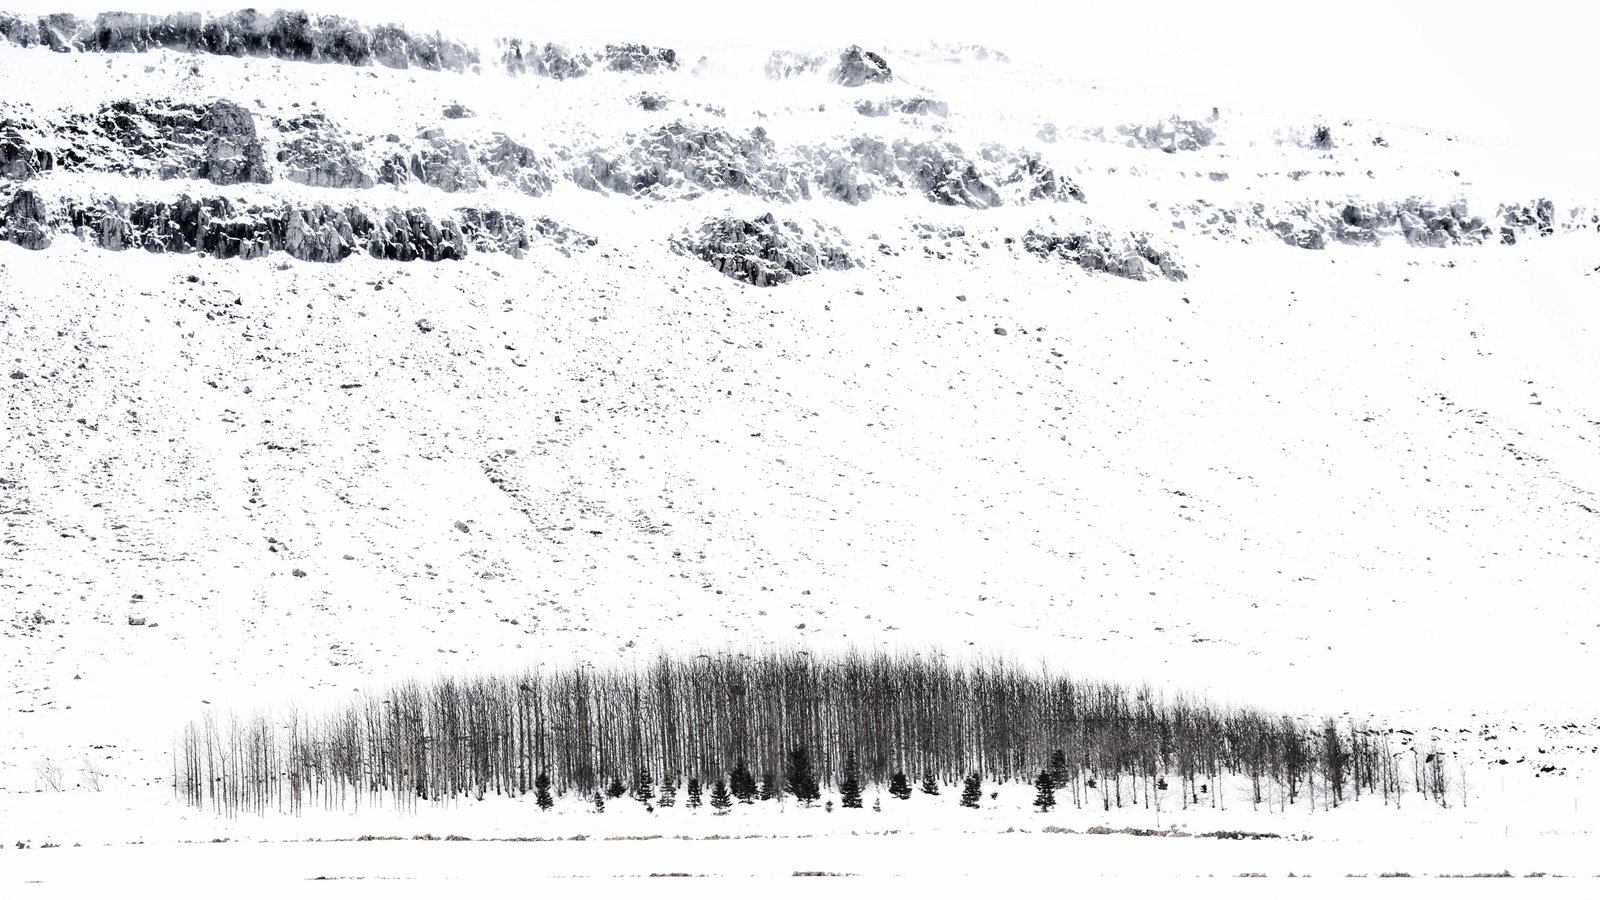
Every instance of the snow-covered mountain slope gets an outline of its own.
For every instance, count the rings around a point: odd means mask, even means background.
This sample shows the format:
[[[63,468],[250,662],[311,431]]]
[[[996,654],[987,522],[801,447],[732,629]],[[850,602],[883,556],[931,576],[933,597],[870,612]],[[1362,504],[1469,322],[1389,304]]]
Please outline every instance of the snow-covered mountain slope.
[[[998,648],[1096,676],[1140,679],[1299,710],[1592,709],[1600,474],[1596,196],[1592,180],[1440,134],[1331,117],[1283,121],[1085,85],[981,47],[678,46],[436,36],[290,18],[46,21],[0,16],[0,315],[7,406],[0,476],[0,636],[7,682],[0,787],[32,791],[35,761],[116,742],[120,778],[159,779],[170,733],[199,707],[312,698],[440,671],[758,645]]]

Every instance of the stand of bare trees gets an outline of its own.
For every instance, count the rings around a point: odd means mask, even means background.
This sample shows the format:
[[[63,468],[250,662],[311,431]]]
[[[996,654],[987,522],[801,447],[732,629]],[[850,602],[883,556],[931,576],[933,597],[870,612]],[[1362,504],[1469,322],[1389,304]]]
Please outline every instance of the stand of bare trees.
[[[1252,806],[1337,805],[1370,796],[1398,805],[1404,789],[1392,732],[1327,718],[1315,723],[1246,708],[1226,709],[1183,695],[1168,700],[1151,688],[1075,679],[988,656],[960,663],[936,654],[847,653],[831,656],[796,651],[758,654],[724,653],[682,659],[663,656],[643,667],[540,667],[523,673],[403,683],[337,711],[317,716],[262,713],[247,721],[210,715],[185,727],[174,748],[174,790],[190,804],[223,813],[386,804],[400,806],[536,792],[541,784],[588,799],[611,782],[715,783],[736,772],[785,773],[792,751],[805,748],[819,784],[836,787],[851,772],[864,784],[886,785],[897,772],[948,785],[978,771],[986,781],[1032,781],[1047,767],[1063,804],[1181,808],[1227,803],[1224,783],[1245,784]],[[1446,790],[1444,767],[1415,764],[1413,789],[1443,804]]]

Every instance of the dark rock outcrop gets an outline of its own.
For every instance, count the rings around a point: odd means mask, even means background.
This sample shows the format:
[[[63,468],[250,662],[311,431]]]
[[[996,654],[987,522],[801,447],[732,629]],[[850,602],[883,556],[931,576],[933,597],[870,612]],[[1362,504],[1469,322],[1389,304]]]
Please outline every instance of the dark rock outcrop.
[[[504,179],[521,192],[533,196],[542,196],[548,193],[553,185],[553,166],[549,159],[540,157],[531,150],[502,133],[495,133],[488,144],[480,149],[478,162],[488,174]]]
[[[271,182],[272,178],[252,115],[241,106],[223,98],[206,105],[126,100],[113,102],[92,115],[71,116],[59,130],[59,136],[71,146],[61,152],[56,164],[66,171],[105,171],[162,178],[194,178],[222,185]]]
[[[841,53],[832,77],[835,82],[847,87],[858,87],[870,83],[884,83],[892,80],[892,71],[883,57],[875,52],[864,50],[859,45],[852,45]]]
[[[0,221],[0,235],[6,240],[27,249],[38,250],[48,247],[52,242],[48,225],[49,219],[49,210],[44,200],[31,190],[20,190],[11,198]]]
[[[1006,186],[1016,186],[1022,194],[1022,198],[1031,201],[1063,201],[1068,200],[1085,201],[1085,195],[1077,184],[1064,176],[1058,176],[1054,169],[1037,156],[1026,154],[1014,162],[1012,172],[1001,182]],[[1012,156],[1001,147],[985,148],[985,158],[995,162],[1011,162]]]
[[[452,217],[437,220],[423,209],[389,209],[375,214],[356,206],[337,207],[326,204],[267,206],[240,203],[224,198],[194,198],[183,196],[174,201],[64,201],[60,211],[53,214],[33,192],[21,191],[12,199],[0,221],[0,235],[33,250],[49,245],[51,231],[69,231],[107,250],[145,249],[152,252],[197,253],[222,258],[252,259],[280,251],[307,262],[336,262],[356,253],[397,261],[461,259],[474,250],[521,255],[538,238],[566,250],[594,245],[595,241],[543,217],[530,223],[515,215],[469,208],[456,209]]]
[[[770,199],[791,200],[810,197],[806,178],[779,157],[774,143],[759,126],[743,137],[719,128],[707,128],[676,121],[632,137],[625,153],[615,156],[594,152],[573,169],[573,180],[582,187],[634,196],[690,198],[712,190],[730,190]]]
[[[144,52],[155,49],[234,56],[268,57],[289,60],[454,71],[465,71],[479,63],[475,50],[436,34],[412,34],[397,25],[368,26],[340,17],[288,10],[266,13],[246,9],[213,16],[197,13],[179,13],[165,16],[118,12],[103,13],[90,22],[67,15],[53,15],[32,20],[0,13],[0,37],[20,46],[44,45],[61,52]]]
[[[55,164],[54,155],[47,150],[33,146],[29,136],[30,128],[23,123],[0,119],[0,178],[12,181],[24,181],[51,170]]]
[[[1063,260],[1091,272],[1105,272],[1119,277],[1138,280],[1151,280],[1160,276],[1176,281],[1186,280],[1187,275],[1170,252],[1160,250],[1151,245],[1148,235],[1136,234],[1115,238],[1106,233],[1054,235],[1030,229],[1021,241],[1024,249],[1042,258]]]
[[[532,74],[557,80],[562,80],[586,76],[595,64],[594,58],[586,53],[572,51],[560,44],[546,43],[541,47],[531,42],[526,49],[520,39],[510,39],[502,56],[502,63],[510,74]]]
[[[1530,206],[1525,204],[1501,205],[1497,211],[1498,218],[1505,224],[1500,228],[1501,242],[1507,244],[1516,244],[1518,231],[1535,230],[1539,236],[1548,236],[1555,231],[1555,208],[1553,202],[1547,199],[1540,199]]]
[[[1399,237],[1414,246],[1441,247],[1463,244],[1481,244],[1491,239],[1495,234],[1482,217],[1472,215],[1463,201],[1440,207],[1413,196],[1400,202],[1329,202],[1292,208],[1283,216],[1264,216],[1264,225],[1287,243],[1305,249],[1322,249],[1330,243],[1375,246],[1392,237]]]
[[[856,137],[842,151],[832,148],[818,148],[813,163],[815,173],[814,177],[823,195],[855,205],[869,200],[886,190],[904,188],[904,182],[900,176],[895,150],[877,138]]]
[[[366,189],[378,183],[370,165],[361,153],[362,143],[351,140],[321,113],[313,113],[273,123],[283,139],[276,157],[282,176],[289,181],[316,187],[347,189]]]
[[[415,180],[448,193],[474,190],[483,186],[484,182],[468,147],[463,142],[446,138],[441,129],[428,129],[417,136],[423,145],[409,154],[394,154],[381,163],[378,170],[378,180],[384,184],[402,185]]]
[[[607,45],[604,52],[605,68],[612,71],[654,74],[663,71],[674,71],[680,66],[676,52],[669,48],[660,48],[639,44],[619,44]]]
[[[906,173],[908,182],[930,200],[942,205],[961,206],[982,209],[1001,205],[1003,200],[995,186],[977,169],[976,165],[962,156],[960,148],[946,142],[928,142],[914,143],[902,140],[894,144],[897,166]]]
[[[857,264],[840,246],[828,243],[819,244],[807,239],[801,227],[793,221],[779,221],[770,212],[753,220],[730,218],[708,220],[696,230],[671,241],[674,250],[703,260],[728,277],[760,287],[768,287],[789,282],[822,269],[849,269]]]

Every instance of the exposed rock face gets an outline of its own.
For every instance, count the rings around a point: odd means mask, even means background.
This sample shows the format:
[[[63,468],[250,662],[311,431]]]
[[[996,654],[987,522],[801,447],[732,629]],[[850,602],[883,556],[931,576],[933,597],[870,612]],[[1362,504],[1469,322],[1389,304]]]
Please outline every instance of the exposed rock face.
[[[525,51],[521,39],[510,39],[502,56],[502,63],[510,74],[532,74],[557,80],[587,76],[595,61],[589,54],[572,52],[561,44],[545,43],[542,48],[535,44],[530,44]]]
[[[997,188],[979,172],[975,164],[962,157],[960,148],[946,142],[930,142],[914,143],[902,140],[894,144],[897,166],[907,174],[909,183],[930,200],[942,205],[963,206],[980,209],[1001,205],[1003,201]]]
[[[617,44],[606,46],[604,54],[605,67],[612,71],[652,74],[662,71],[675,71],[679,65],[676,52],[669,48],[659,48],[638,44]]]
[[[165,16],[115,12],[100,14],[92,22],[61,14],[32,20],[0,13],[0,37],[20,46],[44,45],[61,52],[145,52],[153,49],[235,56],[251,56],[315,62],[330,62],[361,66],[377,64],[395,68],[417,67],[432,70],[464,71],[480,62],[475,51],[465,45],[434,35],[413,35],[396,25],[368,26],[340,17],[285,10],[266,14],[249,9],[212,16],[196,13],[179,13]]]
[[[880,117],[895,113],[914,116],[923,116],[932,115],[945,118],[950,114],[947,102],[921,97],[907,99],[897,98],[874,103],[868,100],[859,101],[855,107],[858,113],[865,116]]]
[[[249,182],[267,183],[272,180],[265,164],[263,151],[250,113],[231,101],[218,100],[206,108],[200,119],[199,126],[205,137],[203,156],[195,176],[221,185]]]
[[[505,179],[521,192],[533,196],[542,196],[548,193],[553,185],[553,166],[549,159],[538,156],[529,148],[520,144],[502,133],[496,133],[491,140],[480,152],[479,161],[487,173]]]
[[[842,151],[832,148],[819,148],[814,155],[815,178],[823,195],[854,205],[868,201],[885,190],[902,188],[904,183],[900,176],[895,151],[881,140],[869,137],[859,137],[852,140]]]
[[[417,135],[424,145],[410,154],[394,154],[380,164],[377,180],[385,184],[402,185],[415,180],[449,193],[473,190],[482,187],[484,183],[469,149],[463,142],[446,138],[440,129],[430,129]]]
[[[447,119],[457,119],[472,118],[477,115],[474,111],[459,103],[454,103],[445,107],[442,112],[443,117]]]
[[[1216,137],[1216,132],[1204,122],[1174,116],[1169,119],[1157,122],[1152,125],[1121,125],[1116,131],[1127,140],[1128,145],[1160,150],[1167,153],[1172,153],[1199,150],[1211,145]]]
[[[574,51],[560,44],[546,43],[541,47],[535,42],[524,43],[521,39],[509,39],[501,56],[501,62],[510,74],[532,74],[557,80],[584,77],[597,68],[609,71],[653,74],[664,71],[674,71],[680,66],[676,50],[637,44],[609,44],[601,51]]]
[[[605,190],[628,195],[663,197],[674,196],[692,197],[711,190],[730,190],[770,199],[790,200],[809,197],[809,187],[803,174],[779,159],[775,146],[762,128],[753,129],[747,138],[716,128],[705,128],[677,121],[636,136],[624,155],[615,158],[592,152],[572,173],[576,184],[591,190]]]
[[[43,199],[31,190],[21,190],[14,195],[6,207],[3,219],[0,219],[0,234],[8,241],[26,249],[39,250],[47,247],[52,243],[48,227],[49,211]]]
[[[760,287],[776,286],[823,269],[847,269],[857,265],[841,247],[826,242],[820,245],[807,239],[801,227],[793,221],[778,221],[770,212],[753,220],[733,218],[707,220],[698,230],[671,241],[675,250],[704,260],[726,276]]]
[[[1286,215],[1269,216],[1258,210],[1266,226],[1287,243],[1305,249],[1322,249],[1331,242],[1355,245],[1376,245],[1391,237],[1400,237],[1413,246],[1442,247],[1463,244],[1483,244],[1496,234],[1481,216],[1472,215],[1464,202],[1439,207],[1416,197],[1397,202],[1355,203],[1326,203],[1292,208]],[[1547,199],[1536,205],[1541,213],[1527,207],[1500,207],[1500,218],[1507,224],[1500,231],[1501,241],[1514,244],[1518,230],[1536,229],[1542,234],[1553,232],[1554,206]]]
[[[282,176],[287,180],[316,187],[347,189],[365,189],[376,185],[376,179],[368,162],[360,152],[361,144],[350,141],[341,130],[319,112],[273,123],[284,138],[276,157]]]
[[[1031,201],[1063,201],[1068,200],[1085,201],[1085,195],[1076,184],[1064,176],[1060,176],[1037,156],[1026,153],[1018,159],[1002,147],[992,145],[984,149],[984,158],[995,163],[1012,166],[1012,170],[1001,183],[1007,187],[1014,186],[1023,199]]]
[[[1502,243],[1515,245],[1518,230],[1536,229],[1538,236],[1548,236],[1554,232],[1555,208],[1553,202],[1547,199],[1540,199],[1531,206],[1525,205],[1501,205],[1498,211],[1498,216],[1504,224],[1500,231]]]
[[[0,121],[0,179],[23,181],[47,172],[54,168],[55,162],[53,154],[46,150],[32,146],[26,134],[32,130],[20,122]]]
[[[592,246],[595,241],[543,217],[530,223],[515,215],[469,208],[455,209],[455,217],[437,220],[424,209],[392,209],[374,214],[355,206],[340,208],[324,204],[269,206],[246,205],[224,198],[180,198],[172,202],[107,200],[93,202],[65,201],[59,214],[53,214],[33,192],[19,191],[0,220],[0,235],[31,250],[48,246],[51,230],[71,230],[83,239],[113,251],[141,248],[154,252],[198,253],[221,258],[258,258],[278,250],[305,261],[336,262],[358,251],[379,259],[437,261],[462,258],[473,250],[521,255],[537,237],[563,248]]]
[[[1043,258],[1056,258],[1075,264],[1088,271],[1108,273],[1120,277],[1139,280],[1151,280],[1160,276],[1176,281],[1185,280],[1187,276],[1170,252],[1157,249],[1151,245],[1147,235],[1135,234],[1117,238],[1105,233],[1056,235],[1043,233],[1030,229],[1021,241],[1024,249]]]
[[[125,100],[113,102],[93,115],[71,117],[60,129],[61,136],[72,144],[56,162],[66,171],[106,171],[163,178],[195,178],[221,185],[270,182],[272,178],[251,113],[225,98],[202,107],[191,104]]]
[[[892,81],[892,71],[883,57],[873,51],[866,51],[855,44],[840,53],[838,65],[833,73],[833,81],[847,87],[857,87],[870,83],[880,83]]]

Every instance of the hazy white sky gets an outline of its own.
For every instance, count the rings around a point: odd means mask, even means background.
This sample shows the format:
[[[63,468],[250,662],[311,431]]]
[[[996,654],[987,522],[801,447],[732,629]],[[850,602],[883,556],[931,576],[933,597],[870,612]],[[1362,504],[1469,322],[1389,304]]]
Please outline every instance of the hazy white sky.
[[[1355,116],[1449,128],[1477,134],[1533,134],[1544,125],[1567,137],[1594,136],[1593,92],[1600,83],[1592,56],[1600,14],[1591,3],[1526,0],[1513,4],[1434,0],[1341,0],[1335,3],[1287,3],[1262,0],[1117,0],[1113,2],[1048,4],[1006,0],[907,3],[852,0],[721,0],[504,3],[491,0],[327,0],[308,7],[373,20],[400,20],[448,28],[453,21],[497,21],[533,37],[542,29],[585,29],[618,39],[696,35],[747,40],[776,49],[797,40],[874,43],[887,36],[901,43],[931,39],[985,43],[1016,56],[1048,59],[1063,69],[1112,82],[1169,85],[1187,97],[1223,106],[1262,106],[1333,116]],[[6,7],[28,12],[62,10],[86,14],[104,8],[81,0],[0,0]],[[104,7],[153,12],[206,7],[180,0],[106,0]]]

